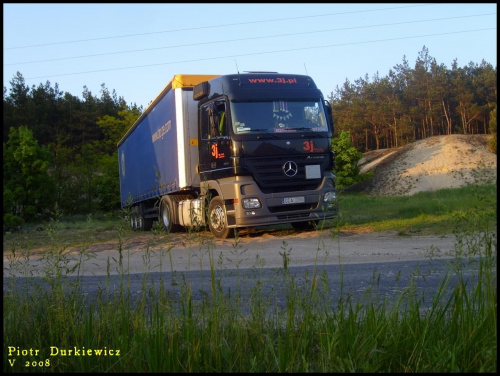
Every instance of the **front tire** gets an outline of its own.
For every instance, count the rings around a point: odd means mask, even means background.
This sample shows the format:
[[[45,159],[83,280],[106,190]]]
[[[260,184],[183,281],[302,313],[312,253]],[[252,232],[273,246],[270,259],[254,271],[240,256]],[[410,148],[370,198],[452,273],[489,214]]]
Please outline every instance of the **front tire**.
[[[298,231],[301,231],[314,230],[317,228],[319,221],[315,220],[308,220],[310,221],[302,222],[292,222],[291,224],[294,229]]]
[[[231,237],[234,233],[232,229],[228,228],[227,221],[227,217],[224,203],[222,199],[217,196],[210,201],[208,213],[208,220],[209,228],[212,234],[217,238],[221,239],[225,239]]]

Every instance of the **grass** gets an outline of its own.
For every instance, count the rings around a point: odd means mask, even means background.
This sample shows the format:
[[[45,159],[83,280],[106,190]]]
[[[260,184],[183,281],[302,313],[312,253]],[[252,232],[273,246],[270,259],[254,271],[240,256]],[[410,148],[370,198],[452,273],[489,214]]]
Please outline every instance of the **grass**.
[[[116,239],[118,234],[118,229],[124,221],[118,213],[110,213],[108,214],[83,216],[79,215],[68,217],[62,217],[59,215],[55,215],[55,219],[42,223],[29,223],[24,226],[21,233],[15,232],[4,233],[3,246],[4,244],[4,252],[18,246],[26,248],[36,249],[41,247],[46,248],[52,241],[52,237],[55,235],[53,231],[57,221],[57,245],[84,246]]]
[[[394,301],[356,301],[349,293],[343,293],[332,310],[332,301],[325,275],[315,269],[301,279],[289,271],[289,255],[285,241],[282,248],[283,268],[277,271],[272,284],[264,285],[258,276],[238,279],[230,293],[221,288],[214,242],[205,242],[196,234],[185,234],[199,241],[211,261],[209,291],[201,296],[180,276],[177,283],[180,293],[174,297],[167,281],[160,281],[159,288],[152,288],[146,273],[139,293],[130,290],[130,276],[126,270],[126,255],[114,261],[122,266],[116,294],[109,293],[116,284],[109,278],[93,297],[83,296],[79,279],[68,279],[69,269],[64,268],[67,226],[73,226],[74,239],[84,251],[88,235],[109,225],[98,226],[99,219],[84,220],[79,225],[58,221],[46,224],[46,244],[46,275],[38,285],[30,278],[4,280],[4,372],[497,372],[496,223],[496,186],[471,189],[465,188],[398,198],[370,198],[362,196],[345,196],[340,199],[341,215],[328,231],[369,228],[375,231],[388,229],[414,233],[454,233],[457,241],[450,267],[428,309],[422,309],[422,298],[416,293],[413,278]],[[23,244],[10,240],[17,252],[30,247],[29,234],[19,234]],[[151,235],[156,241],[169,245],[169,235],[153,231]],[[473,279],[464,271],[463,265],[470,262],[478,265]],[[119,248],[127,231],[122,227],[117,233]],[[250,288],[250,299],[244,298],[240,289]],[[11,260],[22,268],[23,258]],[[148,249],[144,250],[144,263],[148,262]],[[235,252],[240,252],[235,238]],[[163,257],[168,258],[168,246]]]
[[[478,185],[452,189],[446,189],[430,192],[422,192],[412,196],[382,197],[374,197],[365,195],[349,194],[342,195],[339,199],[340,214],[339,219],[325,225],[343,231],[381,231],[396,230],[403,234],[437,235],[451,233],[457,224],[456,218],[473,214],[482,220],[474,225],[486,228],[496,227],[497,185]],[[124,224],[119,212],[110,214],[89,216],[57,217],[58,245],[84,247],[101,242],[116,241],[121,235],[133,233]],[[46,223],[28,224],[22,233],[10,233],[4,234],[3,244],[5,253],[17,248],[33,249],[44,248],[51,243],[53,220]],[[289,225],[267,226],[279,231],[291,229]],[[208,231],[206,236],[211,237]]]
[[[497,185],[480,185],[474,186],[470,185],[454,189],[445,189],[428,192],[421,192],[411,196],[381,197],[376,198],[365,195],[345,195],[340,198],[340,229],[348,230],[365,229],[376,231],[396,230],[402,232],[424,234],[447,234],[461,230],[455,227],[464,223],[457,221],[458,217],[474,216],[479,222],[475,223],[475,228],[487,229],[496,227],[497,215],[496,211],[497,203]]]

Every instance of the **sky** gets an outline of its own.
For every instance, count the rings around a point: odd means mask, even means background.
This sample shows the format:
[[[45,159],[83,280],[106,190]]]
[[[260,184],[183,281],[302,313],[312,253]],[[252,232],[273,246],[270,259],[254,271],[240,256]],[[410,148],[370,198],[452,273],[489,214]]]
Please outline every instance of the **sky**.
[[[296,4],[260,3],[140,3],[111,4],[87,3],[56,4],[52,3],[3,3],[3,85],[9,94],[12,79],[20,72],[29,88],[49,82],[52,88],[57,83],[59,90],[81,98],[85,86],[94,96],[101,97],[102,85],[131,105],[147,107],[176,74],[230,74],[248,71],[267,71],[310,75],[326,99],[347,81],[352,83],[366,76],[371,80],[377,74],[382,78],[406,59],[412,69],[424,46],[435,61],[450,69],[455,59],[459,67],[486,62],[497,68],[497,3],[446,4],[428,3],[303,3]]]

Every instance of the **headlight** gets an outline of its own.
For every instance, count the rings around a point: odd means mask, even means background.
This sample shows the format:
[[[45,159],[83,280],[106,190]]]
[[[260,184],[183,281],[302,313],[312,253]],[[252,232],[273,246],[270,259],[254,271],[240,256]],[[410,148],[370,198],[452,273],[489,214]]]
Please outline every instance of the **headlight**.
[[[329,191],[331,192],[326,192],[324,196],[324,202],[332,202],[336,200],[336,192],[334,191]]]
[[[242,200],[242,202],[243,208],[248,209],[252,209],[261,208],[262,206],[260,200],[257,198],[246,198]]]

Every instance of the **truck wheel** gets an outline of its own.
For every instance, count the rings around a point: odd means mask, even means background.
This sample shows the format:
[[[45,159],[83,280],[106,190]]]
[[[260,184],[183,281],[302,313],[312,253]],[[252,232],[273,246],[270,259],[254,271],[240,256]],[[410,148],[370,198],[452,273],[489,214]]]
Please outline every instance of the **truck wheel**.
[[[159,221],[162,229],[168,232],[174,232],[179,230],[179,225],[175,225],[174,212],[174,206],[175,204],[172,199],[168,196],[164,196],[161,200],[160,208],[159,213]]]
[[[319,222],[320,221],[315,220],[309,220],[311,221],[301,222],[292,222],[291,224],[294,229],[298,231],[311,230],[317,229],[316,228]]]
[[[216,238],[223,239],[230,237],[234,233],[231,229],[227,227],[227,219],[225,210],[225,206],[222,199],[217,196],[210,201],[208,215],[208,221],[209,227],[211,232]]]

